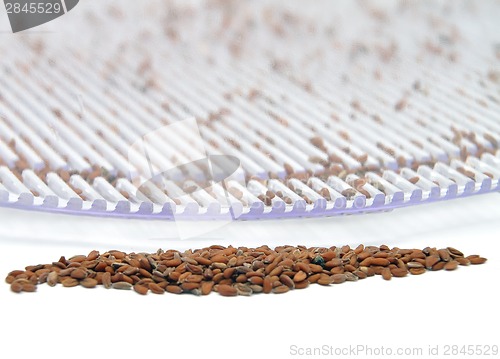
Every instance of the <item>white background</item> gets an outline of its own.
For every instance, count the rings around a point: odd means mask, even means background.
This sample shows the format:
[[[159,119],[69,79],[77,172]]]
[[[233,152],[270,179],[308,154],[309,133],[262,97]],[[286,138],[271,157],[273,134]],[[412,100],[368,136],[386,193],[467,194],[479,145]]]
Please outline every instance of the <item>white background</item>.
[[[500,252],[500,195],[491,194],[477,197],[396,210],[388,213],[332,218],[278,221],[234,222],[198,240],[180,241],[175,239],[175,224],[156,221],[121,220],[46,214],[0,208],[0,275],[6,276],[9,271],[33,264],[48,263],[64,255],[86,254],[92,250],[154,251],[159,248],[198,248],[212,244],[256,246],[262,245],[303,244],[309,246],[325,246],[351,244],[382,245],[416,248],[453,246],[467,254],[480,254],[488,258],[486,265],[462,267],[453,272],[437,272],[385,281],[377,277],[330,287],[313,286],[281,295],[257,295],[250,297],[224,298],[214,293],[203,297],[184,295],[140,296],[135,293],[112,290],[39,286],[37,293],[11,294],[8,284],[0,284],[0,358],[170,358],[174,357],[199,358],[292,358],[289,346],[310,347],[326,345],[341,348],[362,345],[378,348],[422,348],[425,358],[429,347],[438,345],[442,355],[446,345],[498,345]],[[0,16],[1,41],[12,35],[2,9]],[[60,29],[64,22],[59,19],[44,25],[47,32]],[[82,42],[91,40],[78,32],[71,40]],[[449,358],[453,356],[438,355],[433,358]],[[63,18],[73,17],[74,10]]]
[[[214,293],[203,297],[170,294],[141,296],[135,293],[115,290],[39,286],[37,293],[11,294],[8,284],[0,285],[1,358],[67,356],[72,358],[105,357],[123,358],[140,357],[170,358],[175,355],[188,357],[291,358],[291,344],[302,348],[326,345],[342,348],[365,344],[374,348],[422,348],[425,358],[429,347],[439,345],[442,354],[446,345],[499,345],[497,327],[500,320],[498,287],[500,252],[500,196],[492,194],[396,210],[386,213],[319,219],[248,222],[234,222],[202,239],[175,241],[175,224],[158,221],[122,220],[47,214],[0,208],[0,273],[6,276],[8,272],[31,264],[48,263],[64,255],[86,254],[92,250],[154,251],[159,248],[198,248],[212,244],[256,246],[261,245],[301,244],[312,246],[385,244],[402,248],[416,248],[453,246],[467,254],[480,254],[488,258],[488,262],[480,266],[461,267],[453,272],[434,272],[386,281],[377,276],[357,282],[328,287],[315,286],[281,295],[258,295],[247,297],[225,298]],[[360,354],[356,357],[375,357]]]

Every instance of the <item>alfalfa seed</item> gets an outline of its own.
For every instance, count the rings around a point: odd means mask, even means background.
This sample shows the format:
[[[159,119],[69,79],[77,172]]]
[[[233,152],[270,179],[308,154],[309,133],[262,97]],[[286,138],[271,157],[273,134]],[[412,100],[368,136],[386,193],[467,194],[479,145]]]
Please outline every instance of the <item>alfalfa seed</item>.
[[[119,281],[112,284],[112,288],[114,289],[123,290],[129,290],[132,288],[132,284],[123,281]]]
[[[447,262],[444,267],[444,269],[449,271],[457,269],[459,263],[455,260],[454,260]]]
[[[386,280],[390,280],[393,276],[391,272],[390,268],[385,268],[383,269],[381,274],[383,279]]]
[[[86,288],[95,288],[98,284],[97,280],[93,279],[95,278],[86,277],[86,278],[80,281],[80,285]]]
[[[134,291],[142,295],[146,295],[148,292],[149,291],[148,286],[137,283],[133,286]]]
[[[218,285],[217,290],[218,293],[223,296],[236,296],[238,293],[236,288],[232,286],[222,284],[224,285]]]

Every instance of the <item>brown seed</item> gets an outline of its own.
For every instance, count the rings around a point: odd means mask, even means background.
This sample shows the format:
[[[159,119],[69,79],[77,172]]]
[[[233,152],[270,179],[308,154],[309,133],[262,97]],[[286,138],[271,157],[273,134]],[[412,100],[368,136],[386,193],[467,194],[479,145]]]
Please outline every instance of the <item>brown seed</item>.
[[[176,285],[167,285],[165,289],[167,292],[175,294],[181,294],[183,291],[184,290],[180,287]]]
[[[17,276],[25,273],[25,271],[19,270],[13,270],[15,271],[11,271],[8,275],[9,276],[13,276],[14,278],[17,277]]]
[[[96,287],[98,283],[95,279],[87,277],[87,278],[84,279],[80,281],[80,285],[81,285],[86,288],[92,288]]]
[[[251,284],[258,285],[263,285],[264,279],[262,277],[254,276],[252,278],[251,276],[248,280]]]
[[[339,258],[335,258],[325,263],[325,267],[329,268],[338,267],[336,266],[341,266],[343,264],[343,260]]]
[[[263,292],[266,293],[266,294],[271,292],[273,288],[272,283],[272,282],[269,276],[266,276],[263,281]]]
[[[345,274],[333,274],[330,278],[332,283],[335,284],[340,284],[345,282],[346,281],[346,277]],[[319,284],[319,281],[318,282]]]
[[[199,283],[203,280],[203,276],[201,275],[191,274],[185,278],[185,282]]]
[[[247,296],[249,296],[253,294],[253,291],[248,284],[238,283],[235,286],[235,287],[237,291],[238,295]]]
[[[419,262],[411,261],[412,262],[408,262],[407,265],[408,268],[424,268],[424,265],[423,264]]]
[[[345,272],[344,275],[346,279],[346,281],[357,281],[359,279],[356,275],[351,272]]]
[[[308,264],[307,263],[299,262],[294,265],[294,270],[297,271],[302,271],[306,273],[307,274],[311,273],[311,270]]]
[[[79,280],[83,279],[87,277],[87,273],[85,270],[78,268],[71,272],[71,277]]]
[[[321,273],[323,271],[323,267],[322,267],[319,265],[313,264],[309,264],[310,269],[312,273]]]
[[[360,279],[364,279],[367,278],[367,274],[362,271],[358,269],[359,270],[357,270],[352,273]]]
[[[35,274],[34,274],[30,276],[29,279],[30,283],[34,285],[38,284],[38,276]]]
[[[389,256],[390,255],[386,252],[378,252],[373,255],[374,258],[388,258]]]
[[[112,250],[113,251],[109,251],[110,255],[114,256],[115,258],[120,260],[125,258],[126,257],[126,253],[120,251]]]
[[[458,265],[458,262],[454,260],[447,262],[444,267],[445,270],[449,270],[448,271],[457,269]]]
[[[335,267],[330,270],[330,273],[333,274],[343,274],[345,272],[344,267],[340,266],[339,267]]]
[[[438,250],[439,255],[442,261],[443,261],[447,262],[451,260],[451,258],[450,254],[447,249],[442,249]]]
[[[456,257],[455,260],[461,265],[465,266],[470,265],[470,260],[466,258],[460,257]]]
[[[212,264],[212,261],[210,259],[199,256],[199,257],[194,258],[199,265],[208,266]]]
[[[217,291],[220,295],[225,296],[236,296],[238,293],[236,288],[232,286],[228,285],[219,285],[217,289]]]
[[[332,261],[332,260],[336,259],[340,261],[338,265],[340,265],[342,262],[340,258],[335,258],[337,257],[337,253],[335,251],[331,251],[331,250],[321,254],[321,256],[324,260],[326,262]]]
[[[132,288],[132,284],[124,281],[120,281],[112,284],[112,288],[114,289],[125,290],[129,290]]]
[[[182,260],[179,258],[173,258],[175,259],[167,260],[165,261],[164,265],[167,267],[176,267],[182,264]]]
[[[385,268],[383,269],[381,274],[383,279],[385,280],[389,280],[391,279],[393,275],[392,276],[391,269],[389,268]]]
[[[408,271],[407,269],[403,268],[395,267],[397,268],[394,268],[390,269],[391,273],[394,277],[403,277],[407,275]]]
[[[272,292],[276,294],[280,294],[288,292],[291,289],[288,286],[284,285],[280,285],[274,288],[273,288]]]
[[[229,260],[226,256],[220,255],[216,255],[211,258],[211,261],[215,263],[215,262],[220,263],[227,264]]]
[[[186,270],[194,274],[202,274],[203,272],[203,268],[201,266],[189,264],[186,264]]]
[[[257,271],[249,271],[251,272],[247,272],[246,275],[248,278],[257,276],[258,277],[264,278],[263,277],[265,276],[263,272]]]
[[[314,274],[308,277],[309,284],[310,283],[317,283],[317,282],[321,277],[324,274],[322,273],[318,273]]]
[[[45,272],[41,274],[40,274],[39,278],[39,282],[40,284],[45,283],[46,283],[49,273],[50,272]]]
[[[227,265],[224,263],[215,262],[213,263],[212,263],[211,267],[215,269],[219,269],[223,270],[227,268]]]
[[[397,259],[396,264],[397,267],[405,269],[406,267],[406,263],[401,259]]]
[[[157,284],[155,283],[149,283],[148,287],[151,292],[155,294],[164,294],[165,290]]]
[[[432,266],[432,270],[435,271],[442,270],[446,264],[447,263],[443,261],[439,261],[441,262],[438,262]]]
[[[35,284],[31,283],[26,283],[22,284],[22,291],[27,292],[35,292],[37,288]],[[12,286],[11,287],[12,289]]]
[[[71,257],[69,260],[69,262],[76,262],[80,263],[86,260],[87,260],[87,256],[83,255],[76,255],[78,256]]]
[[[182,287],[183,291],[190,291],[195,289],[199,289],[201,285],[200,283],[192,282],[185,282],[181,284],[181,289]]]
[[[440,257],[437,255],[433,255],[426,257],[425,262],[425,266],[427,269],[431,269],[434,265],[440,261]]]
[[[201,284],[201,294],[203,295],[207,295],[211,292],[214,285],[214,282],[212,281],[206,281]]]
[[[370,265],[375,266],[387,266],[391,263],[385,258],[373,258],[370,264]]]
[[[246,275],[242,274],[240,274],[240,275],[236,277],[235,282],[239,283],[243,283],[247,282],[247,278]]]
[[[12,292],[19,293],[21,292],[23,288],[23,284],[18,282],[12,282],[10,287]]]
[[[232,277],[236,272],[236,268],[234,267],[230,268],[226,268],[223,272],[223,274],[224,278],[228,279]]]
[[[422,250],[413,250],[410,254],[410,258],[413,259],[419,258],[424,259],[426,258],[425,252],[424,254]]]
[[[231,285],[234,283],[232,279],[225,279],[221,280],[218,284],[222,284]]]
[[[363,267],[367,267],[371,265],[373,258],[374,257],[368,257],[364,259],[359,263],[359,266]],[[358,256],[358,261],[360,258],[360,256]]]
[[[321,274],[320,278],[318,279],[316,283],[322,285],[327,286],[331,284],[333,279],[329,276],[325,274]]]
[[[284,285],[285,285],[291,289],[292,289],[295,287],[294,282],[288,275],[282,274],[279,278],[280,282]]]
[[[426,269],[424,268],[410,268],[409,272],[414,275],[418,275],[422,274],[426,272]]]
[[[86,260],[88,261],[92,261],[98,258],[99,256],[99,252],[95,250],[94,250],[90,252],[87,256]]]
[[[295,283],[304,281],[307,277],[307,275],[304,271],[300,270],[294,275],[293,280]]]
[[[149,289],[148,288],[146,285],[141,285],[143,284],[136,283],[133,287],[134,291],[142,295],[146,295]]]
[[[94,270],[99,272],[103,272],[107,266],[106,262],[99,262],[94,268]]]
[[[295,285],[295,289],[303,289],[308,287],[309,286],[309,282],[306,280],[305,280],[301,282],[296,282]]]
[[[263,291],[263,287],[259,285],[250,285],[250,287],[254,293],[262,293]]]
[[[269,276],[279,276],[283,271],[283,266],[278,266],[272,270],[269,274]]]
[[[480,257],[475,257],[471,258],[468,258],[471,264],[475,265],[479,264],[482,264],[486,262],[487,260],[486,258]]]
[[[421,179],[417,176],[415,176],[407,180],[411,183],[414,184],[415,184]]]
[[[457,257],[462,257],[465,255],[462,252],[452,247],[447,247],[447,249],[452,256]]]
[[[70,278],[66,278],[60,283],[65,287],[74,287],[78,285],[79,283],[77,279],[69,277]]]
[[[139,268],[131,266],[128,267],[128,268],[123,271],[123,275],[124,274],[128,276],[130,276],[136,274],[139,270]]]
[[[105,272],[102,276],[102,285],[107,289],[111,288],[112,284],[111,279],[111,274],[109,272]]]

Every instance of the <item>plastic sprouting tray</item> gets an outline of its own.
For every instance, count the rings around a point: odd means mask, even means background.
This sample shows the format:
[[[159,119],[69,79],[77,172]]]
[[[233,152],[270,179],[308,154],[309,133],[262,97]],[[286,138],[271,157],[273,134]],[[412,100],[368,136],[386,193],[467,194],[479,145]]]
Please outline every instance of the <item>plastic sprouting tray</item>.
[[[169,219],[253,219],[324,216],[382,211],[500,190],[500,10],[496,1],[317,2],[307,5],[299,1],[147,1],[85,1],[68,14],[39,28],[15,35],[2,32],[0,46],[0,206],[87,215]],[[2,15],[0,26],[8,30],[7,17]]]

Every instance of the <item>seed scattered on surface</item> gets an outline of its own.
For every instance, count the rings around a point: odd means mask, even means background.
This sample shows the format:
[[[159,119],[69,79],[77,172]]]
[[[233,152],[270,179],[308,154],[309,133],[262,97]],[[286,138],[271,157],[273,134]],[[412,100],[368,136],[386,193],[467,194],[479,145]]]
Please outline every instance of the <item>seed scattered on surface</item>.
[[[29,283],[25,283],[23,284],[22,285],[22,291],[27,292],[35,292],[37,287],[36,286],[35,284]]]
[[[150,291],[155,294],[164,294],[165,290],[159,285],[155,283],[149,283],[149,287],[148,285]]]
[[[381,273],[383,279],[386,280],[390,280],[392,277],[393,276],[391,272],[390,268],[384,268]]]
[[[93,288],[97,286],[98,284],[97,280],[88,277],[80,281],[80,285],[81,285],[86,288]]]
[[[218,285],[217,291],[220,295],[225,296],[236,296],[238,293],[236,288],[232,286],[222,284],[224,285]]]
[[[331,276],[331,280],[333,284],[340,284],[345,282],[346,280],[346,276],[344,274],[340,274],[340,273],[338,274],[334,274]]]
[[[116,282],[112,284],[112,288],[122,290],[129,290],[132,288],[132,284],[128,283],[129,282],[119,281],[121,282]]]
[[[79,283],[77,279],[69,277],[61,281],[61,283],[64,287],[73,287],[78,285]]]
[[[22,283],[17,282],[13,282],[11,285],[11,291],[15,292],[16,293],[20,293],[22,291],[23,287]]]
[[[133,286],[134,292],[135,290],[138,294],[145,295],[147,294],[149,289],[148,288],[147,286],[137,283]]]
[[[456,270],[459,265],[482,264],[486,262],[486,258],[476,255],[464,256],[462,252],[452,247],[442,248],[407,249],[360,245],[353,249],[349,246],[331,247],[280,246],[273,249],[267,246],[252,248],[214,246],[181,252],[174,250],[159,250],[154,253],[127,253],[116,250],[104,252],[92,251],[87,255],[76,255],[67,259],[63,256],[53,263],[28,266],[23,270],[12,270],[5,278],[13,293],[35,292],[38,284],[46,283],[51,286],[61,283],[63,287],[74,287],[79,285],[85,288],[103,287],[125,290],[133,289],[138,294],[145,295],[150,291],[155,294],[171,293],[178,294],[207,295],[214,291],[223,296],[248,296],[259,293],[270,293],[281,294],[296,289],[303,289],[314,283],[325,286],[363,279],[379,274],[385,280],[413,275],[419,275],[428,271],[447,270]]]
[[[112,283],[111,280],[111,273],[109,272],[105,272],[102,276],[102,282],[103,286],[107,289],[111,288]]]
[[[56,285],[58,282],[58,273],[55,271],[51,271],[53,272],[50,272],[47,278],[47,279],[46,283],[50,286],[52,287]]]
[[[291,289],[288,286],[284,285],[279,285],[273,289],[273,293],[278,294],[280,294],[288,292]]]
[[[482,264],[486,262],[488,260],[485,258],[481,257],[477,256],[479,257],[474,257],[470,258],[466,257],[466,259],[468,259],[470,263],[470,264],[474,264],[474,265],[478,264]]]
[[[410,267],[409,272],[414,275],[418,275],[422,274],[426,272],[426,268],[420,267],[422,268],[411,268]]]

